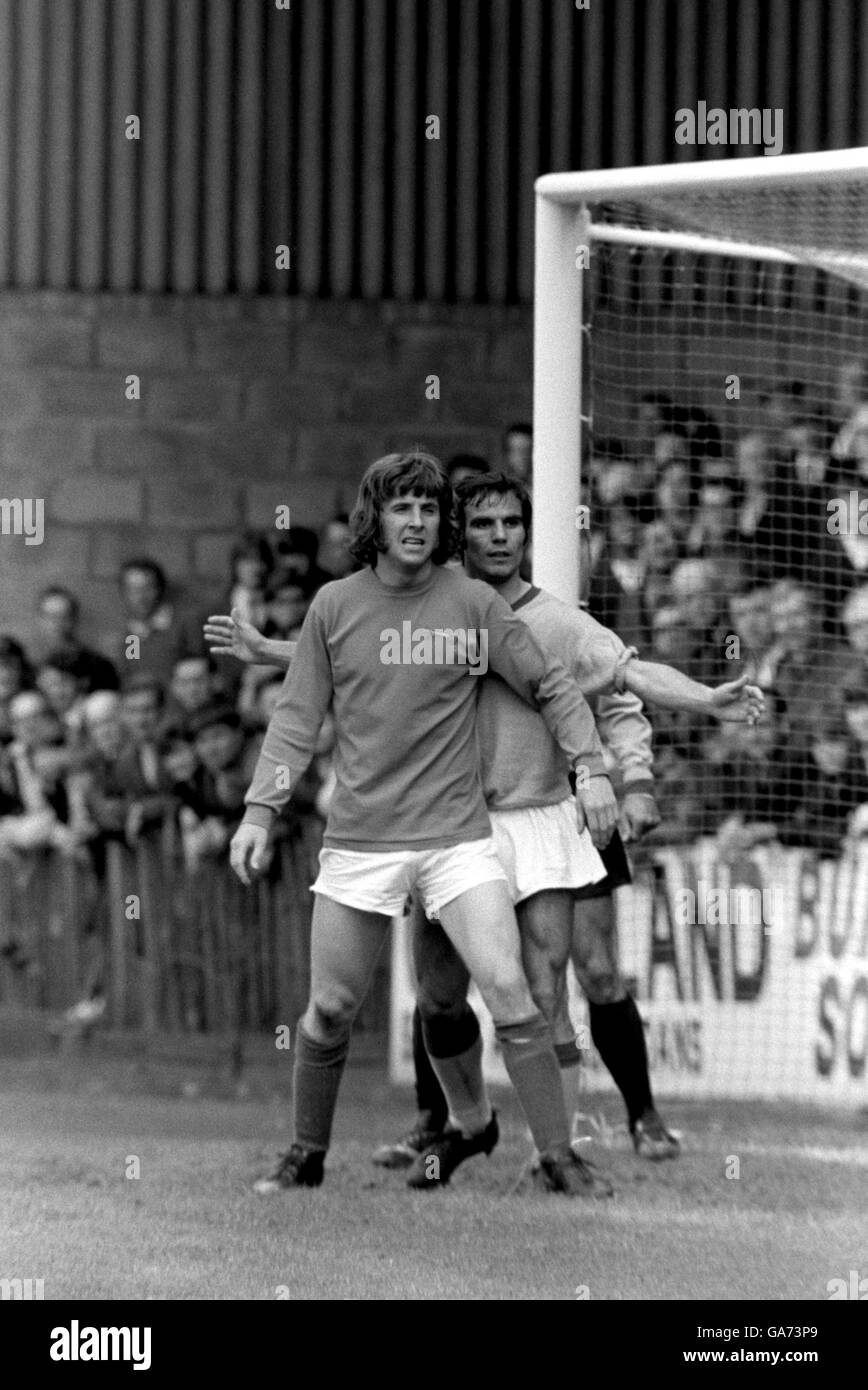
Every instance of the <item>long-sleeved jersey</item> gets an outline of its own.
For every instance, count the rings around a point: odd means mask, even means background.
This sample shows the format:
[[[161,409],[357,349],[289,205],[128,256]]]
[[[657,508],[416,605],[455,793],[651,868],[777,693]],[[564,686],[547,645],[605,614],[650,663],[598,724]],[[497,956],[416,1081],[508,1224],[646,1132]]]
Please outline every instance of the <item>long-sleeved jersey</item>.
[[[537,709],[560,750],[562,777],[565,760],[597,776],[604,771],[602,750],[589,706],[559,660],[544,655],[528,626],[489,585],[435,565],[428,580],[408,588],[386,587],[371,568],[322,587],[313,600],[262,747],[246,801],[245,821],[268,828],[311,760],[322,719],[331,705],[335,717],[335,786],[323,843],[355,850],[440,848],[487,836],[491,832],[478,766],[476,723],[478,690],[495,673],[537,719]],[[470,675],[467,663],[431,660],[432,636],[451,633],[474,634],[485,652],[489,676]],[[396,654],[394,634],[402,635]]]
[[[638,698],[623,689],[624,667],[638,653],[585,612],[571,607],[548,593],[533,586],[511,606],[533,632],[544,653],[557,655],[577,682],[596,713],[598,729],[618,761],[626,789],[651,791],[651,729]],[[557,803],[568,793],[566,764],[562,753],[535,711],[522,701],[496,676],[487,676],[482,687],[477,725],[484,794],[490,810],[503,810]]]

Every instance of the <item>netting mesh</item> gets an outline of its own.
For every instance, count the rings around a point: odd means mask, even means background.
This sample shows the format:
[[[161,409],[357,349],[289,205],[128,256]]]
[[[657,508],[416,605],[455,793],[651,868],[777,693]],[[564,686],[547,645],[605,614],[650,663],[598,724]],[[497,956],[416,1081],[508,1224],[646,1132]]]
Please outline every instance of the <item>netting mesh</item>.
[[[664,228],[729,239],[761,247],[770,246],[795,256],[804,265],[825,269],[863,288],[868,287],[868,183],[806,184],[800,186],[767,188],[747,185],[736,194],[713,189],[684,189],[676,196],[644,196],[641,205],[606,205],[594,209],[594,220],[652,229]]]
[[[652,1010],[650,1038],[670,1020],[687,1031],[694,1015],[707,1037],[700,1069],[705,1088],[760,1094],[868,1093],[868,911],[865,892],[868,822],[868,198],[865,185],[806,186],[798,189],[687,192],[677,198],[592,208],[593,224],[696,232],[794,253],[800,263],[594,240],[585,282],[583,499],[592,514],[590,611],[642,652],[715,686],[744,672],[766,691],[768,717],[753,730],[693,715],[653,714],[656,777],[663,822],[641,860],[629,910],[642,930],[629,934],[621,955]],[[740,887],[772,894],[757,921],[733,921],[733,899],[718,897],[708,917],[709,895]],[[692,1067],[664,1037],[663,1077],[675,1090]]]

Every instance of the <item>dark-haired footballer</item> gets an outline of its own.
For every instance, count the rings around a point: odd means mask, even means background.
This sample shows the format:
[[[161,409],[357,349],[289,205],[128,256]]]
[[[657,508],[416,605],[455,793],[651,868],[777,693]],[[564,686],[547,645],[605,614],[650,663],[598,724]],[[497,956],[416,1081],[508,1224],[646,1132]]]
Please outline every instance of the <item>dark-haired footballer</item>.
[[[270,827],[312,759],[320,724],[331,707],[334,720],[336,789],[331,801],[314,892],[310,1000],[298,1030],[294,1070],[294,1138],[274,1174],[256,1184],[260,1192],[320,1184],[351,1028],[394,916],[414,889],[462,958],[494,1019],[506,1066],[538,1147],[544,1184],[570,1196],[593,1183],[588,1165],[573,1153],[556,1057],[547,1024],[533,1000],[522,970],[519,934],[504,871],[494,851],[476,752],[476,707],[481,664],[470,657],[472,633],[485,650],[486,666],[539,711],[569,761],[582,775],[576,805],[577,822],[602,846],[615,828],[616,805],[590,709],[559,661],[544,657],[528,629],[490,587],[443,566],[457,546],[452,490],[438,460],[423,453],[386,456],[366,469],[351,519],[352,553],[366,568],[318,590],[307,615],[246,796],[247,811],[231,845],[231,865],[245,884],[265,863]],[[498,1138],[497,1123],[484,1089],[478,1030],[433,1061],[450,1108],[447,1144],[452,1165],[475,1152],[490,1152]],[[468,635],[461,660],[431,659],[433,639],[446,632]],[[412,634],[410,660],[396,659],[391,634]]]
[[[576,832],[564,819],[568,789],[563,758],[539,718],[496,679],[484,681],[477,724],[483,785],[498,855],[507,870],[521,934],[523,962],[535,1001],[551,1026],[566,1085],[580,1059],[567,1007],[566,972],[571,955],[590,1003],[592,1036],[625,1101],[636,1151],[654,1158],[674,1156],[679,1148],[654,1107],[641,1017],[619,974],[611,889],[629,880],[629,870],[618,831],[602,851],[603,875],[584,876],[571,851]],[[599,730],[614,745],[627,778],[627,821],[633,834],[656,821],[646,795],[650,790],[650,729],[637,696],[671,708],[705,711],[725,720],[753,719],[762,709],[762,695],[740,680],[712,690],[667,667],[643,662],[612,631],[522,579],[520,571],[533,517],[529,495],[521,483],[503,474],[465,480],[456,490],[466,573],[495,587],[531,629],[545,652],[558,652],[594,707]],[[374,1157],[388,1166],[411,1162],[410,1184],[422,1187],[431,1156],[440,1156],[443,1104],[424,1054],[432,1055],[451,1013],[466,999],[467,974],[434,924],[420,922],[418,912],[413,923],[420,1023],[414,1027],[419,1117],[413,1131],[395,1146],[386,1146]]]
[[[588,863],[570,815],[566,765],[537,714],[525,725],[510,706],[508,687],[489,676],[482,686],[480,736],[483,784],[522,928],[524,962],[536,1003],[560,1031],[559,1056],[577,1058],[570,1025],[562,1008],[566,964],[571,944],[573,890],[600,883],[605,893],[606,865]],[[741,720],[755,716],[762,704],[757,692],[737,682],[713,692],[666,668],[638,662],[616,637],[584,615],[579,615],[580,643],[572,626],[561,648],[590,689],[616,688],[624,678],[664,704],[709,709],[722,718]],[[460,487],[467,563],[474,573],[503,588],[515,575],[530,524],[530,503],[524,490],[512,480],[499,477],[470,479]],[[422,1032],[435,1059],[454,1050],[457,1036],[477,1046],[479,1025],[466,1003],[467,973],[445,934],[418,914],[414,941],[422,1011],[416,1042],[421,1044]],[[246,660],[287,662],[292,655],[291,645],[267,643],[248,625],[216,617],[205,630],[216,651],[232,653]],[[463,1156],[449,1139],[440,1092],[428,1085],[429,1109],[440,1103],[439,1129],[433,1115],[424,1115],[404,1150],[406,1162],[422,1151],[439,1159],[439,1181],[445,1181]],[[513,605],[522,619],[541,599],[546,612],[573,611],[520,580],[521,592]],[[625,757],[626,724],[640,708],[635,698],[620,706],[613,695],[610,732]],[[416,1162],[412,1185],[429,1185],[431,1168]],[[638,789],[630,813],[636,826],[647,811],[640,803],[644,788]],[[417,1048],[417,1063],[429,1079],[433,1078],[423,1049]],[[623,1036],[623,1050],[628,1051],[632,1040]]]

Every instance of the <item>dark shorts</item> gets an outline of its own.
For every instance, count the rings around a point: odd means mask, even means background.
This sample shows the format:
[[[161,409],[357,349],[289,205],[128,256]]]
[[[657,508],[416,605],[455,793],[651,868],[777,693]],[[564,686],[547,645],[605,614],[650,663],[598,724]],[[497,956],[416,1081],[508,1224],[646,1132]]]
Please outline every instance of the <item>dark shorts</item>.
[[[632,876],[624,845],[617,827],[608,845],[599,852],[606,870],[606,877],[595,883],[573,890],[573,897],[578,901],[608,896],[614,889],[632,883]]]

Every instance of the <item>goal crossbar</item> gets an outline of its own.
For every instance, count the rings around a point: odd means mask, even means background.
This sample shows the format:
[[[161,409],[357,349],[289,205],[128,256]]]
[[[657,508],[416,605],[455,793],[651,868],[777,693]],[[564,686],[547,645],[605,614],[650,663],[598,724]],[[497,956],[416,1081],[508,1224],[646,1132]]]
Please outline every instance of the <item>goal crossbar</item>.
[[[763,188],[797,186],[810,176],[820,176],[825,184],[843,183],[858,175],[868,175],[868,146],[830,152],[698,161],[675,164],[548,174],[540,176],[535,182],[536,196],[560,203],[576,205],[586,202],[599,202],[615,196],[628,199],[633,195],[647,194],[657,196],[692,189],[734,190],[757,184]]]
[[[534,497],[535,524],[534,582],[571,604],[577,601],[579,581],[580,470],[582,419],[583,270],[592,244],[631,245],[813,267],[865,288],[868,284],[868,248],[859,237],[844,246],[825,241],[816,212],[801,234],[783,236],[781,245],[770,245],[762,217],[762,199],[765,191],[840,190],[843,198],[851,188],[858,192],[863,216],[868,215],[868,146],[831,152],[698,161],[666,165],[546,174],[536,180],[534,315]],[[732,237],[720,236],[710,195],[745,192],[753,214],[732,227]],[[600,204],[650,208],[665,221],[659,229],[593,219],[591,209]]]

